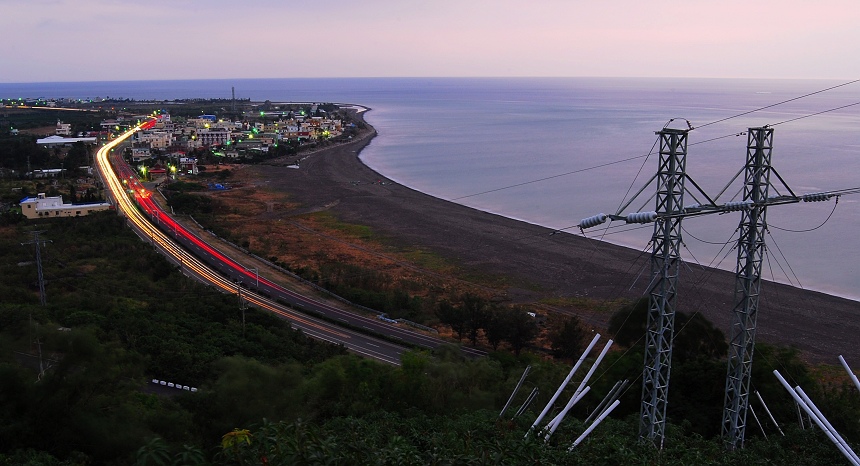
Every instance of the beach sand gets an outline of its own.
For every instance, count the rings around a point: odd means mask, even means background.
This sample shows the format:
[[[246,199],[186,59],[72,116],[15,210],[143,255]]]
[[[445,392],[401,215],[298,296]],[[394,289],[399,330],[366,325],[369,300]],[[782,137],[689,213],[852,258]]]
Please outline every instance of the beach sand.
[[[504,284],[503,297],[513,303],[549,303],[543,307],[553,310],[553,303],[574,303],[584,300],[635,299],[645,294],[650,280],[650,254],[589,239],[577,234],[553,233],[553,230],[484,212],[430,196],[398,184],[365,166],[358,157],[362,147],[372,143],[373,132],[348,143],[307,155],[297,170],[281,164],[246,166],[249,175],[268,180],[267,187],[286,193],[297,206],[288,215],[327,210],[341,221],[368,226],[396,247],[425,249],[458,265],[465,274],[499,277]],[[860,364],[860,346],[856,344],[860,332],[860,302],[769,282],[764,282],[760,294],[757,341],[795,346],[801,350],[805,359],[814,363],[838,364],[837,355],[843,354],[849,363]],[[734,273],[720,270],[706,269],[696,264],[682,264],[675,309],[688,313],[699,311],[729,336],[735,285]],[[612,312],[588,312],[581,316],[584,322],[598,328],[605,327]],[[575,305],[555,304],[560,312],[577,312]]]

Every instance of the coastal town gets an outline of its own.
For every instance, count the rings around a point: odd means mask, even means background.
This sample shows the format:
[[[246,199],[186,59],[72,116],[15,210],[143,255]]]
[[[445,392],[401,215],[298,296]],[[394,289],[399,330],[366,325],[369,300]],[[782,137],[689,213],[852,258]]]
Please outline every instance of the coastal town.
[[[235,159],[254,153],[266,153],[282,144],[299,144],[336,138],[344,133],[344,122],[338,118],[331,118],[319,104],[310,104],[307,111],[303,109],[280,110],[279,106],[270,111],[262,110],[251,118],[246,115],[236,119],[220,118],[214,114],[204,114],[194,117],[172,117],[167,111],[155,111],[152,115],[128,114],[101,121],[99,130],[92,130],[73,134],[71,124],[57,120],[55,134],[36,141],[38,145],[49,148],[61,146],[67,147],[76,142],[93,145],[128,129],[153,116],[157,118],[156,123],[136,133],[129,149],[130,162],[143,162],[164,155],[175,158],[197,150],[217,149],[216,156]]]
[[[0,107],[8,117],[8,111],[59,115],[55,125],[24,129],[4,125],[8,136],[26,141],[36,134],[35,146],[50,157],[27,157],[25,168],[22,161],[17,166],[7,158],[2,169],[5,176],[11,179],[44,180],[37,183],[36,191],[20,200],[20,212],[27,218],[55,216],[79,216],[110,208],[100,193],[103,187],[93,173],[90,157],[94,149],[133,127],[144,124],[121,149],[125,160],[137,170],[141,178],[150,181],[195,176],[207,167],[233,163],[253,163],[277,157],[294,156],[292,163],[298,163],[299,153],[315,147],[351,140],[357,129],[344,110],[333,104],[309,103],[274,104],[270,102],[254,103],[243,100],[238,107],[234,99],[224,108],[219,101],[195,101],[192,106],[184,102],[143,102],[130,105],[126,101],[97,98],[85,101],[69,99],[23,99],[1,100]],[[64,117],[77,117],[70,123]],[[151,108],[159,109],[146,113]]]

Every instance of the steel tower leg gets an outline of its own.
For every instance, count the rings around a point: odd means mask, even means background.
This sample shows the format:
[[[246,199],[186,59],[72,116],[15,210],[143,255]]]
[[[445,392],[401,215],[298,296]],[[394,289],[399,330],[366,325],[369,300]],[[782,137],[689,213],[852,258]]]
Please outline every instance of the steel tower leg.
[[[35,246],[35,254],[37,265],[38,282],[40,294],[40,302],[41,306],[46,306],[46,296],[42,263],[41,259],[40,244],[38,237],[38,232],[36,232],[34,240]]]
[[[752,366],[763,257],[765,248],[766,210],[770,181],[773,128],[749,128],[748,135],[748,148],[745,172],[744,201],[751,202],[749,209],[743,210],[739,228],[738,251],[735,298],[729,350],[722,430],[722,435],[729,449],[743,448],[749,401],[749,388]]]
[[[34,231],[30,233],[34,236],[31,241],[25,243],[21,243],[22,245],[31,244],[35,244],[35,255],[37,267],[38,282],[40,293],[40,303],[42,306],[46,306],[46,300],[45,283],[44,278],[41,258],[40,245],[44,244],[51,241],[39,239],[39,234],[44,231]]]
[[[652,284],[649,293],[648,325],[645,337],[645,352],[639,438],[650,440],[662,448],[664,438],[674,327],[676,287],[680,262],[681,228],[687,147],[687,130],[665,129],[656,133],[660,139],[660,156],[657,179],[656,211],[658,215],[652,238],[653,249],[651,259]]]

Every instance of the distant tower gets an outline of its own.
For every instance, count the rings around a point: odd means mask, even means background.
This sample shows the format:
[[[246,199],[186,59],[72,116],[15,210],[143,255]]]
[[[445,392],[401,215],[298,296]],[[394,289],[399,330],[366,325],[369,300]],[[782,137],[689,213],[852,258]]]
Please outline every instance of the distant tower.
[[[233,115],[235,116],[236,114],[236,104],[235,91],[235,87],[231,87],[232,95],[232,99],[231,110]]]

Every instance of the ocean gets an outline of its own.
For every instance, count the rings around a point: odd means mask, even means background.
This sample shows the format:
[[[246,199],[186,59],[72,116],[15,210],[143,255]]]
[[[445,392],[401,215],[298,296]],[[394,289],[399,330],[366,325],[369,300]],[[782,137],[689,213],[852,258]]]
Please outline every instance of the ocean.
[[[472,207],[575,234],[580,219],[599,213],[613,213],[650,180],[657,167],[657,156],[651,151],[661,128],[697,128],[690,132],[686,173],[711,196],[716,196],[745,163],[747,128],[774,125],[773,167],[795,194],[860,187],[860,105],[827,111],[860,102],[860,83],[842,86],[758,111],[752,111],[841,84],[835,81],[779,80],[584,78],[347,78],[342,79],[268,79],[0,84],[0,98],[42,97],[162,99],[195,98],[229,98],[233,86],[237,97],[271,101],[354,103],[372,108],[365,116],[380,134],[361,154],[362,161],[389,178],[423,192]],[[836,201],[775,206],[768,210],[767,258],[764,265],[764,278],[860,300],[860,249],[857,232],[860,227],[860,195],[846,195]],[[732,244],[740,217],[738,213],[685,219],[683,254],[690,266],[707,265],[733,270],[737,254]],[[651,236],[652,226],[634,228],[615,222],[609,229],[597,228],[585,232],[587,236],[643,250]],[[654,210],[653,183],[622,213]],[[741,184],[735,180],[719,201],[738,200]],[[787,193],[786,187],[772,180],[780,193]]]

